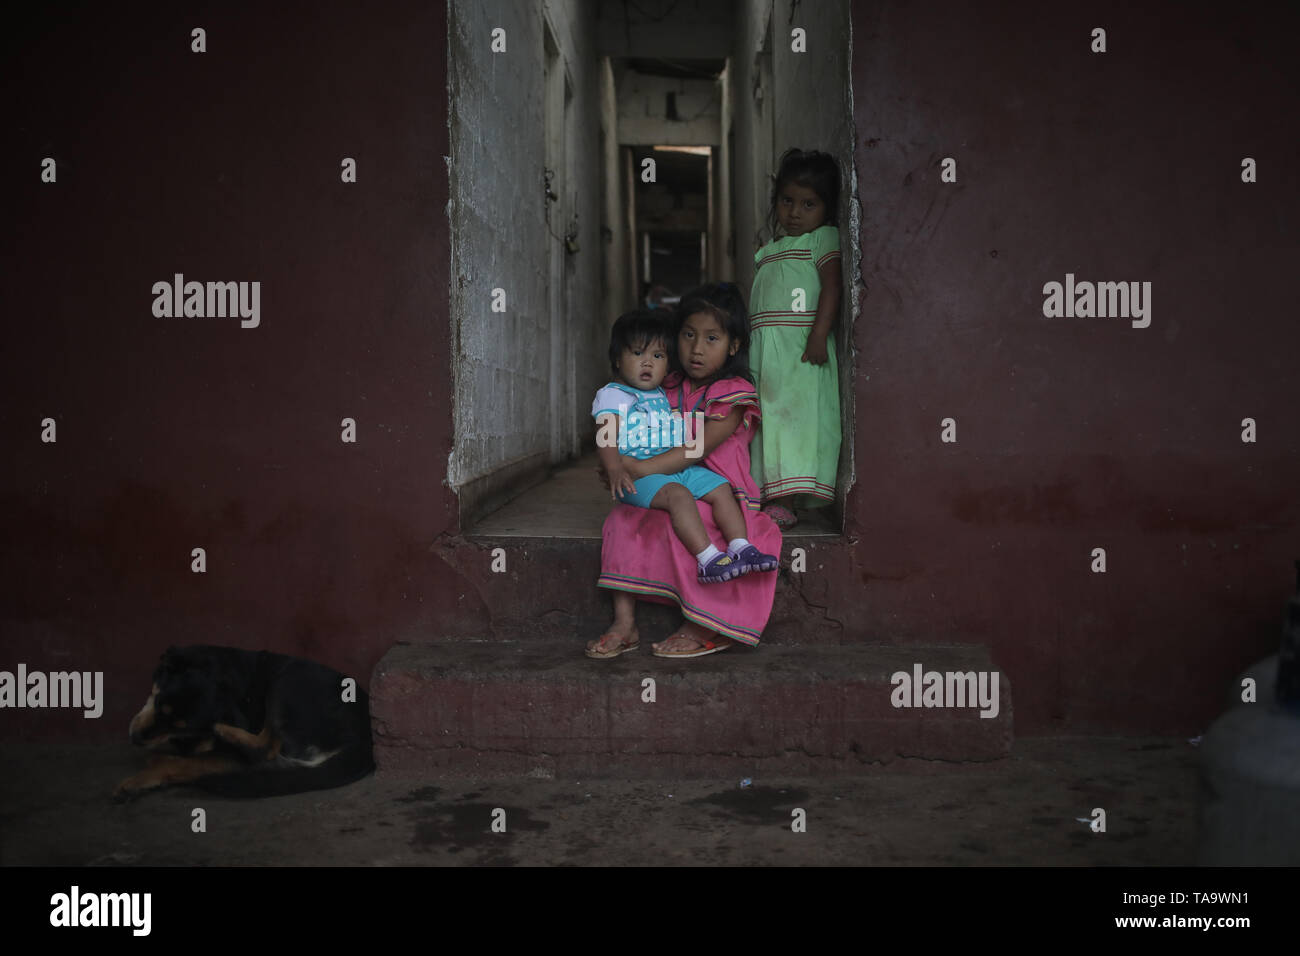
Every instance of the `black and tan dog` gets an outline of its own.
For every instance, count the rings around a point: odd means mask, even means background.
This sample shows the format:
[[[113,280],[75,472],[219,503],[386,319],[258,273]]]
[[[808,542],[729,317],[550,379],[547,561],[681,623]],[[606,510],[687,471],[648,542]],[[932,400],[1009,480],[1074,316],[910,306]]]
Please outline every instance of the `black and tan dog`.
[[[267,796],[336,787],[359,779],[374,770],[367,694],[359,688],[345,695],[343,675],[318,663],[277,654],[213,646],[168,648],[155,671],[152,694],[130,725],[131,743],[167,753],[152,758],[148,769],[121,782],[114,796],[127,800],[146,791],[175,784],[193,784],[211,792],[232,796]]]

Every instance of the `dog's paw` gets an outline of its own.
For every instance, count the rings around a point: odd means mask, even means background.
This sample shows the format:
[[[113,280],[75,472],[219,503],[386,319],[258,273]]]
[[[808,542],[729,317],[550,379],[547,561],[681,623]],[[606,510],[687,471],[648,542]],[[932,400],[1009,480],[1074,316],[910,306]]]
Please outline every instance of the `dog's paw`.
[[[145,774],[138,774],[122,781],[114,790],[112,796],[113,802],[121,804],[135,800],[149,790],[158,785]]]
[[[120,784],[112,793],[111,798],[114,803],[119,805],[131,802],[139,796],[139,792],[125,789]]]

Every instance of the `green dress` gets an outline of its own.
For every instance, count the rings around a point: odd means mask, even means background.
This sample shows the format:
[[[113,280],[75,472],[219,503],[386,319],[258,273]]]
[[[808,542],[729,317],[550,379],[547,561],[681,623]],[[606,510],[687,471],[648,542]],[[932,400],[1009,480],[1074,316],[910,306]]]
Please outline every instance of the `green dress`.
[[[780,238],[762,247],[755,255],[756,268],[750,301],[752,335],[750,357],[764,419],[751,445],[751,471],[764,501],[794,495],[789,503],[805,508],[823,506],[833,501],[841,437],[841,425],[836,348],[833,334],[827,338],[828,361],[823,366],[800,361],[815,319],[821,285],[817,267],[840,257],[838,227],[827,224],[802,236]],[[800,303],[797,290],[804,290]]]

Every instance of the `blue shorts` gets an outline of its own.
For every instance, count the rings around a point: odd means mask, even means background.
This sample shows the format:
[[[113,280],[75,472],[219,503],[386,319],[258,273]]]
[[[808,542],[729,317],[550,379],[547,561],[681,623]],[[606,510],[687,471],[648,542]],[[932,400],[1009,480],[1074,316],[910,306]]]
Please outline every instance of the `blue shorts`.
[[[645,508],[649,508],[653,499],[660,489],[667,484],[676,483],[684,485],[697,500],[721,485],[728,484],[727,480],[709,469],[699,466],[691,466],[680,472],[671,474],[656,474],[645,476],[635,482],[635,492],[631,494],[624,493],[617,501]]]

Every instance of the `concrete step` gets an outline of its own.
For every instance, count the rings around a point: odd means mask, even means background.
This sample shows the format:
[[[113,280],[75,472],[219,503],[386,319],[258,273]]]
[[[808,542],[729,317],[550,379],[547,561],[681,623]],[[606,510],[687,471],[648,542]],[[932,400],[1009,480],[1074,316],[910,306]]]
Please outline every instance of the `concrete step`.
[[[369,690],[380,773],[443,772],[451,776],[688,777],[719,775],[858,773],[905,758],[956,762],[997,760],[1009,754],[1012,738],[1011,690],[1005,675],[995,675],[986,649],[970,645],[909,647],[868,645],[735,647],[711,656],[681,661],[654,657],[648,643],[611,661],[591,661],[583,655],[581,641],[473,642],[395,645],[377,665]],[[979,707],[893,707],[894,672],[914,673],[918,664],[923,671],[985,673],[988,701],[996,682],[997,715],[981,718]],[[653,679],[654,702],[642,699]]]
[[[612,592],[595,586],[600,572],[600,538],[531,537],[474,537],[446,538],[435,547],[456,583],[457,608],[430,631],[427,642],[460,641],[486,637],[507,641],[555,640],[591,640],[601,635],[612,619]],[[843,555],[841,538],[791,535],[784,540],[773,607],[763,639],[765,645],[880,641],[882,636],[865,633],[860,622],[835,619],[827,610],[833,578],[824,569]],[[644,634],[667,634],[682,620],[678,608],[643,600],[638,603],[638,622]],[[806,571],[797,574],[789,569],[794,548],[802,548]]]

